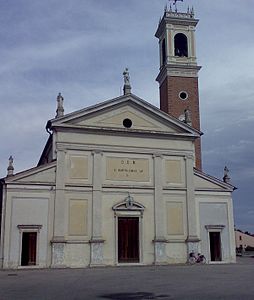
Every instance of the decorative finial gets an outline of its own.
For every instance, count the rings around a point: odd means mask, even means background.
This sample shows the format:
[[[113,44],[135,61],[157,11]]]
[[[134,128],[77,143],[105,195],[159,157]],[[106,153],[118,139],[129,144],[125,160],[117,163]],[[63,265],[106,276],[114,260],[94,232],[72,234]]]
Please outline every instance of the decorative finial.
[[[193,18],[194,15],[194,7],[192,6],[190,13]]]
[[[64,110],[63,103],[64,99],[61,94],[60,92],[57,97],[57,107],[56,114],[56,118],[61,117],[64,115]]]
[[[123,71],[124,81],[124,88],[123,86],[124,95],[131,94],[130,76],[129,73],[128,68],[125,68],[124,73]]]
[[[190,14],[190,9],[188,5],[187,14]]]
[[[230,182],[230,178],[228,174],[229,172],[229,170],[226,165],[224,168],[224,173],[223,180],[225,183],[229,183]]]
[[[9,164],[7,170],[7,176],[13,176],[14,174],[13,159],[13,158],[11,155],[9,158]]]
[[[170,7],[169,11],[172,12],[172,7],[170,2]]]

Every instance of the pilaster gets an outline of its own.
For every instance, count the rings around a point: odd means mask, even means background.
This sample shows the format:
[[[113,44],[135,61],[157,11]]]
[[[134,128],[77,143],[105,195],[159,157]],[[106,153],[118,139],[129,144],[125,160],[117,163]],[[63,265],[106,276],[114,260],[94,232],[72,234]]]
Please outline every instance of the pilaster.
[[[4,251],[6,246],[5,243],[5,236],[8,236],[4,234],[6,229],[6,219],[8,219],[10,222],[10,218],[7,218],[6,217],[6,197],[7,195],[6,190],[7,186],[3,184],[2,189],[1,193],[2,191],[2,206],[1,215],[2,213],[0,220],[1,220],[0,235],[0,269],[2,269],[4,265]]]
[[[154,154],[153,159],[154,157],[154,204],[155,232],[154,245],[155,257],[154,264],[166,264],[166,247],[165,230],[164,213],[163,190],[163,185],[162,166],[163,156],[159,154]]]
[[[187,200],[187,240],[186,238],[187,245],[187,249],[188,253],[192,251],[197,252],[198,252],[199,242],[200,240],[198,236],[197,225],[197,215],[196,208],[195,195],[194,178],[193,171],[194,163],[194,159],[193,155],[190,155],[185,157],[186,167],[186,172]]]
[[[65,267],[65,253],[64,255],[65,249],[65,237],[67,234],[68,214],[66,202],[65,191],[65,174],[66,170],[65,161],[65,150],[57,150],[57,157],[56,180],[55,200],[54,223],[54,228],[53,232],[54,232],[53,238],[51,242],[52,246],[52,267]]]
[[[93,180],[92,203],[92,236],[90,241],[91,249],[91,257],[90,266],[99,266],[103,264],[103,245],[104,241],[102,237],[102,174],[101,170],[102,166],[102,157],[103,153],[100,151],[93,151]]]

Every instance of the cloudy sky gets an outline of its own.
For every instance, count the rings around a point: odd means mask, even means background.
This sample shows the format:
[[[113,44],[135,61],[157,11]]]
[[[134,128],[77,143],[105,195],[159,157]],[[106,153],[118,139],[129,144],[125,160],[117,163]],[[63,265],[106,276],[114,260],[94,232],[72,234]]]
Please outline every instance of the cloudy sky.
[[[5,177],[9,154],[14,155],[16,172],[35,166],[38,160],[48,136],[44,128],[47,120],[55,117],[56,95],[60,92],[64,95],[65,112],[69,112],[121,95],[123,82],[122,73],[124,68],[129,66],[133,93],[155,105],[159,105],[158,85],[155,80],[159,70],[158,40],[153,36],[167,0],[12,0],[8,1],[0,0],[0,83],[0,177]],[[202,67],[199,75],[201,116],[201,123],[204,134],[202,142],[203,152],[203,168],[205,172],[222,179],[224,165],[228,166],[233,184],[239,188],[234,193],[235,224],[238,228],[254,232],[254,160],[253,156],[254,142],[254,41],[253,36],[254,20],[253,16],[254,1],[248,0],[187,0],[178,3],[178,10],[186,11],[188,5],[195,7],[195,16],[200,19],[196,33],[198,62]]]

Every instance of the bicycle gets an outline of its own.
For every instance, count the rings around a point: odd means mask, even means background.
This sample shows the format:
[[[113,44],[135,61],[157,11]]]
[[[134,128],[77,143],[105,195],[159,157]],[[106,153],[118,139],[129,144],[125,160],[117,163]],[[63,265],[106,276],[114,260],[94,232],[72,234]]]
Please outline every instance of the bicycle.
[[[189,253],[188,263],[189,262],[191,264],[199,263],[202,264],[206,264],[206,260],[205,256],[199,253],[196,256],[195,253],[193,251]]]

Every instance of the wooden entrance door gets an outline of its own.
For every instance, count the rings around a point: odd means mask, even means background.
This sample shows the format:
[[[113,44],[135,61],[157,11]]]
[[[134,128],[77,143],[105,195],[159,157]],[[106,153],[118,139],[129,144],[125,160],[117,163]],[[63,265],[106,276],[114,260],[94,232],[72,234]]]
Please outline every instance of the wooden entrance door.
[[[220,232],[209,232],[210,244],[210,249],[211,261],[220,261],[222,260],[221,249],[221,239]]]
[[[21,260],[21,264],[22,266],[31,265],[35,265],[36,263],[36,256],[37,238],[37,233],[35,232],[23,232],[22,239],[22,247]]]
[[[118,220],[118,261],[121,263],[128,263],[139,262],[139,218],[135,217],[119,217]]]

